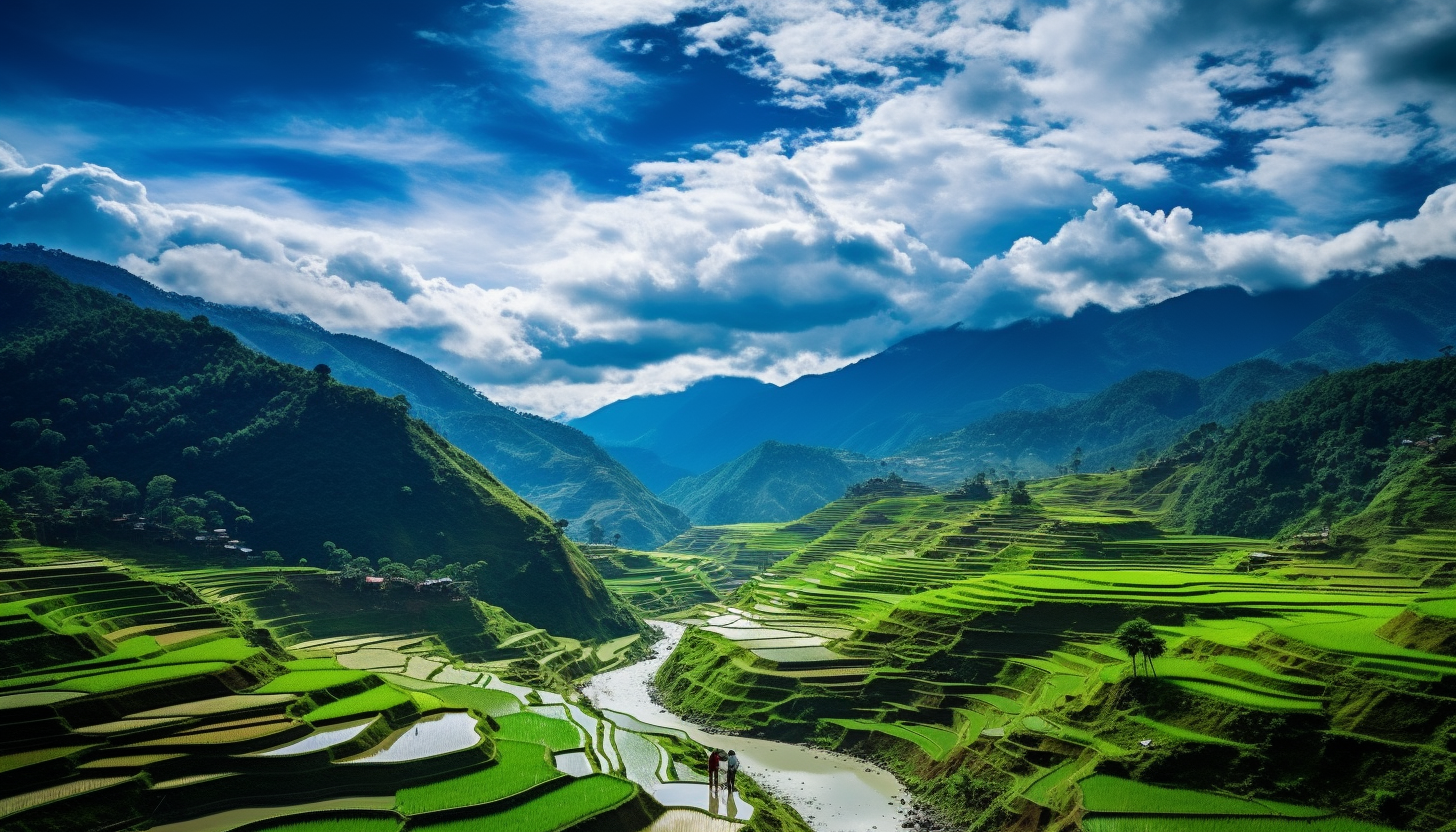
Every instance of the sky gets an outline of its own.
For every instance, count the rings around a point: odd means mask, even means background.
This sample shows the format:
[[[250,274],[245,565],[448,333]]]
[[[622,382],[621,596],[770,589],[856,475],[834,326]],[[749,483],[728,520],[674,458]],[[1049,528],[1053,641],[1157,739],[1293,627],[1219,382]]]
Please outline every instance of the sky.
[[[1258,290],[1310,285],[1338,273],[1370,274],[1456,254],[1456,11],[1450,0],[949,2],[585,0],[398,4],[370,0],[221,4],[155,0],[136,4],[20,0],[6,5],[7,47],[0,51],[0,242],[34,242],[120,265],[171,291],[307,316],[327,328],[379,339],[435,363],[500,402],[551,417],[577,417],[624,396],[669,392],[718,374],[780,382],[842,366],[926,329],[1065,315],[1090,302],[1121,310],[1214,284]]]

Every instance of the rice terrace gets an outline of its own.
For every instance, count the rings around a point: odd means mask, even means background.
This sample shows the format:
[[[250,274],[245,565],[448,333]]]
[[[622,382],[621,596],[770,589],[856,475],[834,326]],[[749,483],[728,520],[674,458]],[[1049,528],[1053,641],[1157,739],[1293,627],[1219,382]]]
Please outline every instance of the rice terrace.
[[[1441,589],[1456,563],[1456,529],[1392,527],[1382,505],[1426,488],[1449,511],[1456,471],[1442,452],[1421,458],[1364,512],[1318,535],[1276,540],[1180,533],[1163,528],[1195,465],[1051,478],[999,495],[982,482],[940,492],[898,479],[872,481],[796,522],[696,528],[655,551],[586,547],[612,588],[641,609],[691,626],[656,678],[667,705],[715,725],[869,756],[891,767],[925,802],[977,829],[1019,822],[1096,831],[1444,829],[1450,796],[1429,770],[1450,758],[1449,731],[1456,708],[1456,595]],[[485,650],[435,610],[437,632],[367,629],[385,619],[346,611],[357,594],[309,567],[182,568],[13,539],[0,572],[7,669],[0,696],[6,727],[4,826],[22,831],[151,828],[169,830],[664,830],[805,828],[795,813],[752,789],[731,817],[658,803],[664,784],[703,784],[702,752],[681,732],[594,707],[563,682],[632,661],[637,635],[593,645],[520,625]],[[1116,632],[1130,620],[1145,619],[1159,646],[1137,661]],[[1404,828],[1358,818],[1397,815]],[[418,609],[399,611],[398,624],[418,622]]]
[[[236,3],[7,0],[0,60],[0,832],[1456,832],[1456,4],[1449,0],[792,0],[324,0]]]

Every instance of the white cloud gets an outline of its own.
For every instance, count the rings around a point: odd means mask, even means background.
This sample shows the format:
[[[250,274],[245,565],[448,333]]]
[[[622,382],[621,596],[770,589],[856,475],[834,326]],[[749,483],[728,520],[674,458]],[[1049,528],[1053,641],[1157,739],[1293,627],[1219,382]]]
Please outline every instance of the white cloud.
[[[988,259],[978,266],[956,303],[984,324],[994,324],[1040,312],[1069,315],[1088,302],[1119,310],[1158,301],[1201,287],[1237,284],[1253,292],[1312,285],[1338,272],[1377,274],[1401,266],[1414,266],[1431,259],[1456,257],[1456,184],[1435,191],[1412,219],[1363,223],[1339,235],[1290,235],[1269,231],[1237,233],[1204,232],[1187,209],[1148,212],[1131,205],[1120,205],[1110,192],[1099,193],[1090,211],[1066,224],[1047,242],[1025,237],[1004,254]],[[1013,298],[1023,303],[1006,305]]]
[[[649,186],[633,197],[585,202],[568,191],[542,195],[532,208],[534,221],[559,230],[549,237],[515,241],[514,280],[492,287],[433,274],[433,241],[451,236],[439,229],[422,237],[409,228],[367,229],[274,216],[236,207],[157,204],[139,184],[102,167],[20,166],[12,153],[0,171],[0,237],[66,246],[119,263],[165,287],[211,299],[307,315],[328,328],[379,337],[410,348],[504,400],[544,413],[578,415],[622,396],[678,389],[707,375],[750,375],[778,383],[841,366],[909,332],[962,320],[990,326],[1030,314],[1069,314],[1088,302],[1119,310],[1204,286],[1233,283],[1257,290],[1314,283],[1337,271],[1375,272],[1456,254],[1456,184],[1434,192],[1413,219],[1359,225],[1339,235],[1290,235],[1270,230],[1235,234],[1204,231],[1186,208],[1151,212],[1118,203],[1108,191],[1046,241],[1027,238],[972,268],[891,221],[868,222],[829,199],[771,142],[739,154],[722,152],[706,163],[652,164],[641,170]]]

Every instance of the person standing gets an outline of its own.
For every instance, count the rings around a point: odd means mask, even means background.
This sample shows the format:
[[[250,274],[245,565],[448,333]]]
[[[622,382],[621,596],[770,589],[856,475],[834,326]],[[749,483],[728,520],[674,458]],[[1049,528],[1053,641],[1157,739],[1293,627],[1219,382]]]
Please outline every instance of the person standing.
[[[708,771],[710,783],[710,790],[716,790],[719,786],[719,775],[721,759],[720,753],[718,749],[712,749],[708,761]]]
[[[739,767],[739,761],[734,750],[729,750],[726,760],[727,775],[726,780],[727,791],[731,794],[736,790],[736,777]]]

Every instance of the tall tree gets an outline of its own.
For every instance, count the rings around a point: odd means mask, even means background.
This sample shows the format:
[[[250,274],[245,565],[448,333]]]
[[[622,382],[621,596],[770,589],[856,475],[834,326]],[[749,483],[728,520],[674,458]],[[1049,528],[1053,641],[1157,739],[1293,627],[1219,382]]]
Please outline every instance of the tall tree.
[[[1115,631],[1113,638],[1118,647],[1128,654],[1132,662],[1135,678],[1138,674],[1138,658],[1146,653],[1147,648],[1156,641],[1161,644],[1162,640],[1153,630],[1150,622],[1140,617],[1126,622]],[[1157,648],[1160,656],[1162,648]]]

